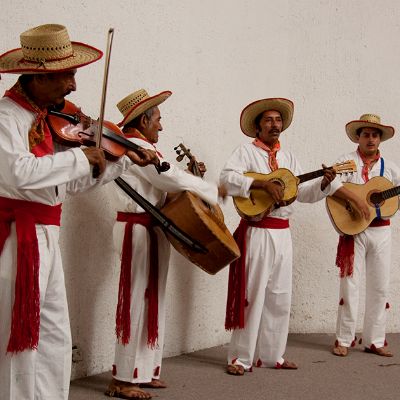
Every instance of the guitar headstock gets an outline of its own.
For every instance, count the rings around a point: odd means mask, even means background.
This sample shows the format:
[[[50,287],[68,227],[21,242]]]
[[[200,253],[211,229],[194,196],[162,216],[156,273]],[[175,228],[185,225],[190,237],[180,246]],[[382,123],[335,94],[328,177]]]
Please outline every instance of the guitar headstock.
[[[193,159],[193,155],[190,153],[190,149],[187,149],[183,143],[181,143],[175,147],[174,148],[174,149],[178,155],[175,159],[179,162],[181,162],[186,155],[190,161]]]
[[[334,164],[331,168],[337,173],[335,174],[345,174],[357,172],[357,167],[354,160],[348,160],[343,162]]]

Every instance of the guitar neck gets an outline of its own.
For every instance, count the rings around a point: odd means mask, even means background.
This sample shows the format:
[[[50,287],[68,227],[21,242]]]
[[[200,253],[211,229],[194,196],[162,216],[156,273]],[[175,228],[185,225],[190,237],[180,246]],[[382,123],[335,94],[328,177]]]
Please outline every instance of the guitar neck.
[[[379,193],[379,196],[383,199],[381,200],[386,200],[393,197],[398,196],[400,193],[400,186],[399,186],[389,189],[385,190]]]
[[[298,183],[302,183],[310,180],[315,179],[324,175],[324,169],[321,169],[319,170],[307,173],[297,176],[297,178],[301,181]]]

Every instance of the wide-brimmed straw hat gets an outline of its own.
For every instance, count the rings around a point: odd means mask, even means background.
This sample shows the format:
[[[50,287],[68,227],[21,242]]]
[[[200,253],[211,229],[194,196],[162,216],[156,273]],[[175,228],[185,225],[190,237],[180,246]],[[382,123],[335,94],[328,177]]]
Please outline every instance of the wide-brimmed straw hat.
[[[99,50],[86,44],[77,42],[71,42],[66,27],[62,25],[54,24],[46,24],[27,30],[20,35],[20,40],[21,48],[14,49],[0,55],[0,73],[7,73],[30,74],[60,72],[81,67],[91,63],[101,58],[103,53]]]
[[[251,137],[256,137],[257,131],[255,120],[258,115],[266,111],[272,110],[277,111],[281,114],[283,124],[282,131],[286,130],[290,125],[293,117],[294,105],[292,101],[284,98],[266,98],[251,103],[244,108],[240,117],[240,127],[244,134]]]
[[[124,117],[122,121],[116,125],[120,127],[124,126],[137,117],[149,109],[153,107],[157,106],[165,101],[172,93],[171,91],[164,91],[158,94],[150,97],[146,90],[140,89],[127,96],[118,103],[117,107]]]
[[[357,120],[352,121],[347,123],[345,128],[348,136],[353,143],[358,143],[358,139],[357,130],[361,128],[365,128],[367,127],[379,129],[382,133],[381,138],[381,142],[389,139],[393,137],[395,132],[394,128],[390,126],[382,125],[381,120],[379,116],[375,114],[364,114]]]

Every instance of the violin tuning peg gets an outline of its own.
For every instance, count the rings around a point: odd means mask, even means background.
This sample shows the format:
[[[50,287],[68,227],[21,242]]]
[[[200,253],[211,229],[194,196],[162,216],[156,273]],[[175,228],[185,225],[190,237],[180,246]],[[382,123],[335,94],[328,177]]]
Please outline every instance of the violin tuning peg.
[[[174,149],[174,150],[178,150],[179,148],[179,146],[175,146]]]
[[[179,156],[181,154],[181,150],[177,149],[175,149],[176,152]]]

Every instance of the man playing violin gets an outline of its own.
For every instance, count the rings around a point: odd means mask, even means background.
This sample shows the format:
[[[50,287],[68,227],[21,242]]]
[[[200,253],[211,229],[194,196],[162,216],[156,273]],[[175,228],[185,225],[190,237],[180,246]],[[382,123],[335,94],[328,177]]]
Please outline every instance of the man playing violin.
[[[152,398],[151,394],[141,388],[163,388],[167,386],[160,379],[164,341],[165,319],[165,293],[170,252],[170,245],[161,229],[154,226],[153,220],[144,210],[122,191],[117,189],[112,192],[115,206],[119,210],[113,232],[115,247],[121,259],[121,268],[116,323],[117,339],[113,369],[113,378],[106,393],[110,396],[125,398]],[[132,166],[121,177],[153,205],[158,208],[163,206],[168,192],[176,193],[187,190],[192,192],[210,204],[216,204],[218,200],[218,189],[216,185],[207,182],[171,164],[171,168],[160,177],[153,168]],[[124,117],[119,124],[127,138],[141,147],[154,150],[162,128],[159,106],[172,94],[168,90],[152,96],[142,89],[128,95],[116,105]],[[157,151],[161,161],[163,156]]]
[[[93,148],[66,148],[54,142],[46,119],[48,106],[62,106],[65,96],[76,89],[75,75],[78,68],[96,61],[102,56],[102,52],[88,45],[70,41],[66,27],[59,25],[42,25],[20,34],[21,47],[0,55],[0,73],[11,73],[20,74],[18,81],[0,101],[0,314],[2,322],[0,326],[0,385],[2,398],[13,399],[68,399],[72,346],[62,264],[58,240],[61,215],[61,205],[67,194],[83,191],[99,182],[105,182],[116,177],[133,162],[146,165],[153,160],[154,152],[144,152],[142,156],[132,153],[118,163],[106,166],[103,150]],[[94,179],[92,175],[95,166],[100,174],[100,179]]]
[[[241,250],[241,257],[230,265],[227,306],[225,328],[233,331],[228,353],[227,373],[234,375],[241,375],[252,370],[253,364],[258,367],[274,367],[280,369],[298,369],[296,364],[284,358],[288,332],[291,300],[292,280],[292,243],[289,225],[289,218],[293,211],[293,205],[275,208],[269,215],[255,220],[242,219],[234,235]],[[269,193],[278,205],[283,197],[283,187],[271,181],[254,179],[243,174],[250,171],[267,174],[280,168],[288,169],[297,176],[302,173],[300,165],[292,153],[281,149],[279,137],[291,124],[294,106],[291,100],[280,98],[267,98],[250,103],[241,113],[240,124],[242,133],[255,139],[250,143],[239,146],[227,161],[221,173],[220,183],[226,187],[228,195],[249,198],[251,189],[260,189]],[[335,192],[342,193],[341,183],[334,181],[335,171],[325,168],[323,178],[299,184],[297,199],[302,202],[316,202]]]
[[[340,237],[336,261],[340,269],[340,286],[336,336],[336,341],[332,351],[335,356],[347,356],[349,348],[356,345],[356,339],[355,334],[361,282],[361,277],[365,273],[366,283],[365,310],[362,341],[366,352],[382,356],[391,357],[392,353],[388,350],[385,335],[386,319],[389,308],[389,289],[391,254],[391,238],[390,219],[379,217],[379,207],[376,211],[376,217],[364,231],[353,236],[345,235]],[[400,185],[400,169],[391,161],[383,158],[379,149],[380,143],[393,137],[395,131],[393,127],[381,124],[379,116],[372,114],[364,114],[357,120],[349,122],[346,126],[346,132],[351,141],[359,145],[355,152],[341,156],[340,160],[347,157],[355,160],[357,167],[357,173],[347,177],[343,181],[358,184],[364,184],[374,177],[385,177],[396,186]]]

